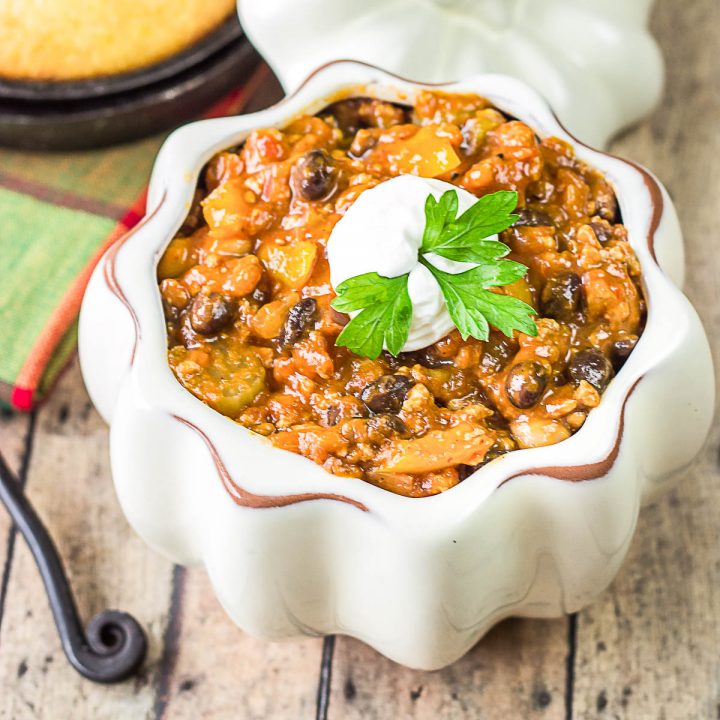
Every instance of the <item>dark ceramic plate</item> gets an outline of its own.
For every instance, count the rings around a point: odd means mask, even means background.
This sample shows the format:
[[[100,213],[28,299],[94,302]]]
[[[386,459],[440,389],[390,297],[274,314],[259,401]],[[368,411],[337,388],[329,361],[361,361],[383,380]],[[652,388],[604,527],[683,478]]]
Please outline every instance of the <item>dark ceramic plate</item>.
[[[231,43],[239,41],[244,34],[237,18],[234,14],[215,30],[193,45],[163,61],[132,72],[83,80],[63,81],[13,81],[0,78],[0,99],[13,99],[42,102],[57,100],[69,100],[93,98],[125,92],[147,86],[175,76],[182,72],[203,62]]]
[[[154,82],[110,94],[81,98],[76,96],[49,100],[8,98],[0,96],[0,144],[16,149],[45,150],[72,150],[87,149],[132,140],[174,127],[198,116],[214,102],[233,89],[242,86],[259,62],[259,56],[243,36],[231,40],[213,53],[171,75],[165,74]]]

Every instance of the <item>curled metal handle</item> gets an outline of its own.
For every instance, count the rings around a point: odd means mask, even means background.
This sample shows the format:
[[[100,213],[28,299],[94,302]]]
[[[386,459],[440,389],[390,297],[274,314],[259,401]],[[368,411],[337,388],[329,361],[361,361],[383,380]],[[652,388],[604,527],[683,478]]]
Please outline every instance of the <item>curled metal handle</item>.
[[[91,619],[85,632],[79,618],[75,601],[56,547],[42,522],[23,492],[21,484],[10,470],[0,452],[0,498],[29,546],[42,577],[65,655],[73,667],[83,676],[98,683],[114,683],[126,679],[138,669],[146,654],[147,644],[145,633],[137,621],[129,614],[114,610],[102,611]]]

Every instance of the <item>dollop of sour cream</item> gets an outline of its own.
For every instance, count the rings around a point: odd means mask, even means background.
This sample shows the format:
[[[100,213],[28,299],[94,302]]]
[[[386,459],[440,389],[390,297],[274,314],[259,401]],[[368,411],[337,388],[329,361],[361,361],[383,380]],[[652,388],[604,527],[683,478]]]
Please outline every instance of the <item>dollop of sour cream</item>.
[[[361,193],[332,230],[327,246],[331,283],[334,288],[349,278],[371,272],[387,277],[396,277],[409,272],[408,291],[413,308],[413,315],[408,338],[401,351],[408,352],[427,347],[448,334],[454,327],[439,285],[429,270],[418,262],[418,254],[426,222],[425,204],[428,193],[439,199],[446,190],[454,190],[458,197],[458,217],[479,199],[461,188],[443,181],[402,174]],[[473,263],[457,262],[429,253],[424,256],[429,263],[448,273],[457,274],[474,267]],[[496,235],[488,239],[498,239]]]

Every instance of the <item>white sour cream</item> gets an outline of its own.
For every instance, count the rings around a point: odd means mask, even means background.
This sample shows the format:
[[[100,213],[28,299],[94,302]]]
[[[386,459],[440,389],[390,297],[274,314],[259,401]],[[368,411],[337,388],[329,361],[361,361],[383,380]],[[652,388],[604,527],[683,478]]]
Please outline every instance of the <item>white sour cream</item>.
[[[401,351],[406,352],[427,347],[446,335],[455,327],[450,317],[439,286],[429,270],[418,262],[418,253],[425,225],[425,201],[430,192],[438,200],[446,190],[454,190],[458,197],[458,216],[478,201],[474,195],[447,182],[410,175],[402,175],[383,182],[359,195],[333,229],[327,244],[327,252],[333,289],[349,278],[373,271],[384,277],[396,277],[409,272],[408,289],[413,308],[413,316],[408,338]],[[475,264],[452,261],[430,253],[425,256],[426,260],[443,271],[456,274],[471,268]]]

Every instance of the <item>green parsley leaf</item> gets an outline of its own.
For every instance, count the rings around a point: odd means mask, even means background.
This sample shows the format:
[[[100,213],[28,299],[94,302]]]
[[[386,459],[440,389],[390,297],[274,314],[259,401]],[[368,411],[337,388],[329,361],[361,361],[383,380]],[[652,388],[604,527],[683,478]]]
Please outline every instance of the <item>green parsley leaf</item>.
[[[506,191],[499,191],[482,197],[459,217],[455,219],[458,203],[456,190],[447,190],[437,202],[432,195],[428,196],[425,207],[426,223],[420,252],[431,252],[446,258],[457,261],[482,263],[495,260],[508,254],[510,250],[507,246],[496,240],[483,240],[508,228],[516,221],[518,216],[512,213],[516,206],[518,197],[516,192]]]
[[[431,192],[426,199],[425,208],[426,224],[424,230],[421,247],[424,248],[432,248],[439,240],[440,234],[444,228],[455,220],[458,208],[458,194],[454,191],[445,191],[438,202]]]
[[[489,323],[511,338],[514,330],[517,329],[531,336],[537,336],[537,326],[531,317],[537,313],[533,307],[512,296],[502,295],[485,289],[509,284],[523,276],[528,269],[522,264],[505,260],[498,260],[495,264],[481,265],[459,274],[451,274],[440,270],[423,258],[419,261],[428,268],[439,284],[447,305],[450,316],[465,341],[470,336],[485,341],[489,336]]]
[[[332,302],[332,307],[341,312],[350,312],[362,309],[376,303],[385,303],[392,298],[396,288],[396,283],[390,282],[396,278],[386,278],[374,272],[352,277],[337,286],[337,296]]]
[[[412,319],[412,304],[407,290],[408,274],[392,278],[387,278],[373,272],[350,278],[336,287],[337,296],[331,303],[333,308],[342,312],[360,311],[344,328],[336,340],[336,345],[348,347],[352,352],[376,360],[385,346],[395,357],[400,352],[407,339]]]

